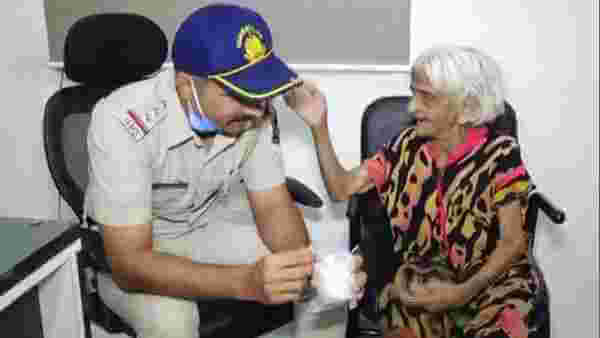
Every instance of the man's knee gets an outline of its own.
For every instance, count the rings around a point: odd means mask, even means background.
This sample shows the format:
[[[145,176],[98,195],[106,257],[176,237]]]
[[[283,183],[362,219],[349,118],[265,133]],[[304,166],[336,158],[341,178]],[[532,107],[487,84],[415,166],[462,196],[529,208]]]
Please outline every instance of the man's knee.
[[[135,328],[141,338],[187,338],[198,337],[198,322],[191,319],[188,313],[183,314],[183,316],[178,316],[178,312],[164,316],[154,317],[148,317],[144,322],[134,325],[139,327]]]
[[[198,338],[199,326],[199,320],[196,302],[186,300],[141,293],[130,293],[120,290],[108,275],[98,275],[98,284],[101,297],[107,306],[135,330],[139,338]]]
[[[148,307],[139,309],[140,313],[136,316],[136,322],[131,324],[138,334],[139,338],[193,338],[198,337],[199,327],[199,323],[197,309],[195,303],[183,301],[177,302],[170,302],[169,301],[155,303]]]

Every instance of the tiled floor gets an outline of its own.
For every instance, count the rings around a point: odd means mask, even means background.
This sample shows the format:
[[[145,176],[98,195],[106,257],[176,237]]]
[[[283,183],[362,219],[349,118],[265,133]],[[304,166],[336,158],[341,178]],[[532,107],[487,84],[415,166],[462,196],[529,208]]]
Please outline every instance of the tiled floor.
[[[341,308],[315,313],[304,313],[299,323],[290,323],[280,328],[260,337],[263,338],[344,338],[345,334],[347,313],[344,308]]]
[[[344,337],[345,327],[345,321],[341,324],[335,325],[335,322],[329,320],[329,324],[325,321],[321,321],[321,325],[323,326],[320,331],[316,333],[315,332],[309,333],[307,330],[304,335],[300,335],[297,337],[318,338],[333,338]],[[127,335],[121,334],[111,335],[93,324],[92,325],[92,332],[93,338],[129,338]],[[287,328],[283,328],[277,332],[273,332],[263,337],[264,338],[293,338],[292,332],[293,331],[291,326]],[[365,320],[361,322],[361,326],[371,326],[368,321]],[[366,338],[373,338],[371,337],[363,337]],[[228,336],[223,338],[229,338]]]

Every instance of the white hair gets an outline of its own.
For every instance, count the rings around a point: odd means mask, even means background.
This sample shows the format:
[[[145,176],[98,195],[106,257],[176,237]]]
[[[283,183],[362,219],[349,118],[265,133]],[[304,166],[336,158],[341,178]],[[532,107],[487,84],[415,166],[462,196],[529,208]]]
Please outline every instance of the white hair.
[[[412,82],[416,80],[416,72],[424,68],[433,89],[444,95],[465,99],[465,109],[463,113],[467,115],[469,122],[476,126],[493,120],[499,115],[504,113],[504,104],[505,96],[502,76],[499,65],[490,57],[475,48],[458,46],[439,46],[428,49],[418,56],[411,68]]]

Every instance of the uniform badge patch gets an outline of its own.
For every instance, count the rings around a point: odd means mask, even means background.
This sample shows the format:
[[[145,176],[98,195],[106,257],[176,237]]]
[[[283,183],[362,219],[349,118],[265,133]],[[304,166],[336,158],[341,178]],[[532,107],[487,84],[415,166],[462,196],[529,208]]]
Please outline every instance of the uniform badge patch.
[[[161,121],[165,118],[167,113],[166,108],[166,101],[162,101],[154,105],[133,109],[129,109],[124,112],[117,114],[117,117],[125,129],[136,141],[140,141],[142,139]]]

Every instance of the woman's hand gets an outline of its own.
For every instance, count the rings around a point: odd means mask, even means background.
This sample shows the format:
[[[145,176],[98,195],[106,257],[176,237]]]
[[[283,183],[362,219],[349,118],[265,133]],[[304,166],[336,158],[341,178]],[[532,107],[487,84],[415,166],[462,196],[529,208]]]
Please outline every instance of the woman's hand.
[[[456,284],[452,282],[444,281],[436,281],[432,280],[424,285],[425,292],[421,294],[416,298],[415,303],[416,305],[424,308],[430,312],[436,312],[445,311],[452,307],[456,307],[464,305],[469,301],[469,298],[466,290],[462,284]]]
[[[445,311],[453,307],[461,306],[467,303],[469,299],[466,291],[462,285],[449,282],[437,281],[424,284],[420,289],[413,293],[407,290],[402,290],[396,292],[396,296],[406,307],[413,307],[422,308],[430,312],[438,312]]]
[[[461,306],[467,303],[470,298],[467,288],[462,284],[457,284],[451,281],[445,281],[434,278],[425,279],[417,273],[411,276],[406,272],[411,268],[406,266],[399,269],[395,279],[394,284],[390,291],[391,297],[400,300],[405,306],[410,307],[422,308],[430,312],[439,312],[447,310],[452,307]]]
[[[364,271],[362,254],[358,253],[354,253],[352,260],[352,274],[353,294],[352,298],[350,302],[350,310],[358,306],[358,304],[364,295],[364,288],[367,281],[367,275],[365,271]]]
[[[302,85],[290,90],[284,95],[284,99],[287,105],[301,117],[309,127],[314,128],[325,126],[327,118],[327,103],[325,97],[315,84],[307,81],[304,81]]]

